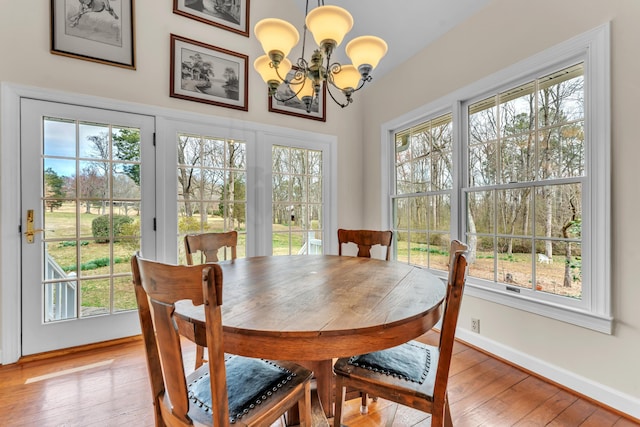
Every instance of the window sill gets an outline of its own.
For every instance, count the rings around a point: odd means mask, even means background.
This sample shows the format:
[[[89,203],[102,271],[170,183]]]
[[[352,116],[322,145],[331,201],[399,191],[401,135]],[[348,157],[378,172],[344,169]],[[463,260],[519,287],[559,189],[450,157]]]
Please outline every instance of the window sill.
[[[467,282],[465,289],[465,294],[471,296],[504,305],[513,308],[525,311],[586,328],[599,332],[611,335],[613,331],[613,318],[594,314],[589,312],[550,304],[546,302],[533,300],[515,296],[504,291],[490,289]]]

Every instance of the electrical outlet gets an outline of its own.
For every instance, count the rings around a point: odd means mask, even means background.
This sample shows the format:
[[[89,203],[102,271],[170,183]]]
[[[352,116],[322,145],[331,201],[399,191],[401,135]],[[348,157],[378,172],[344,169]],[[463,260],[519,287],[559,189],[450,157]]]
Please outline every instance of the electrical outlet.
[[[472,318],[471,321],[471,331],[476,333],[480,333],[480,320],[478,319]]]

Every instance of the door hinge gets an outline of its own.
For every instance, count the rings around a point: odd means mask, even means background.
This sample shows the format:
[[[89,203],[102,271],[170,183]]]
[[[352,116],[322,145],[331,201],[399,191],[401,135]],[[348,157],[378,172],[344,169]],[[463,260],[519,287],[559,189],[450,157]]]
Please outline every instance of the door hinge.
[[[18,226],[18,232],[21,236],[22,232],[22,227],[20,223]]]
[[[156,231],[157,229],[157,222],[155,217],[153,220],[153,230]]]
[[[156,134],[154,131],[153,136],[153,145],[155,148],[156,144]]]

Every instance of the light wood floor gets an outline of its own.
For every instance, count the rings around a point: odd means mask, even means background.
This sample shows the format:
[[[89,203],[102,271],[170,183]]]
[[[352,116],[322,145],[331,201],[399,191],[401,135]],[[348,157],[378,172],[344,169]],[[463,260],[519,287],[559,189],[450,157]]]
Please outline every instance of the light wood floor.
[[[24,426],[130,426],[141,427],[154,425],[153,415],[142,341],[136,341],[110,347],[0,367],[0,427]],[[607,427],[640,426],[630,420],[482,353],[461,343],[456,343],[449,382],[451,409],[455,426],[581,426]],[[359,414],[359,402],[357,398],[347,404],[344,423],[351,427],[378,426],[430,426],[429,415],[383,400],[370,403],[370,412],[366,417]],[[185,354],[185,365],[193,366],[193,348],[188,348]],[[431,332],[420,339],[433,344],[438,334]]]

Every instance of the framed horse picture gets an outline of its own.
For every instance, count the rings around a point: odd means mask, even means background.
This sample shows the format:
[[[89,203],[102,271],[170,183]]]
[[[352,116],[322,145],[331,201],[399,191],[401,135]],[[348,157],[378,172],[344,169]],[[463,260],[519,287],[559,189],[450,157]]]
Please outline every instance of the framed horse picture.
[[[51,53],[135,70],[134,0],[121,0],[117,1],[103,0],[51,0]]]
[[[249,7],[250,0],[173,0],[173,12],[180,15],[211,25],[249,37]]]
[[[248,111],[248,56],[225,49],[171,34],[170,96],[177,98],[240,110]]]

